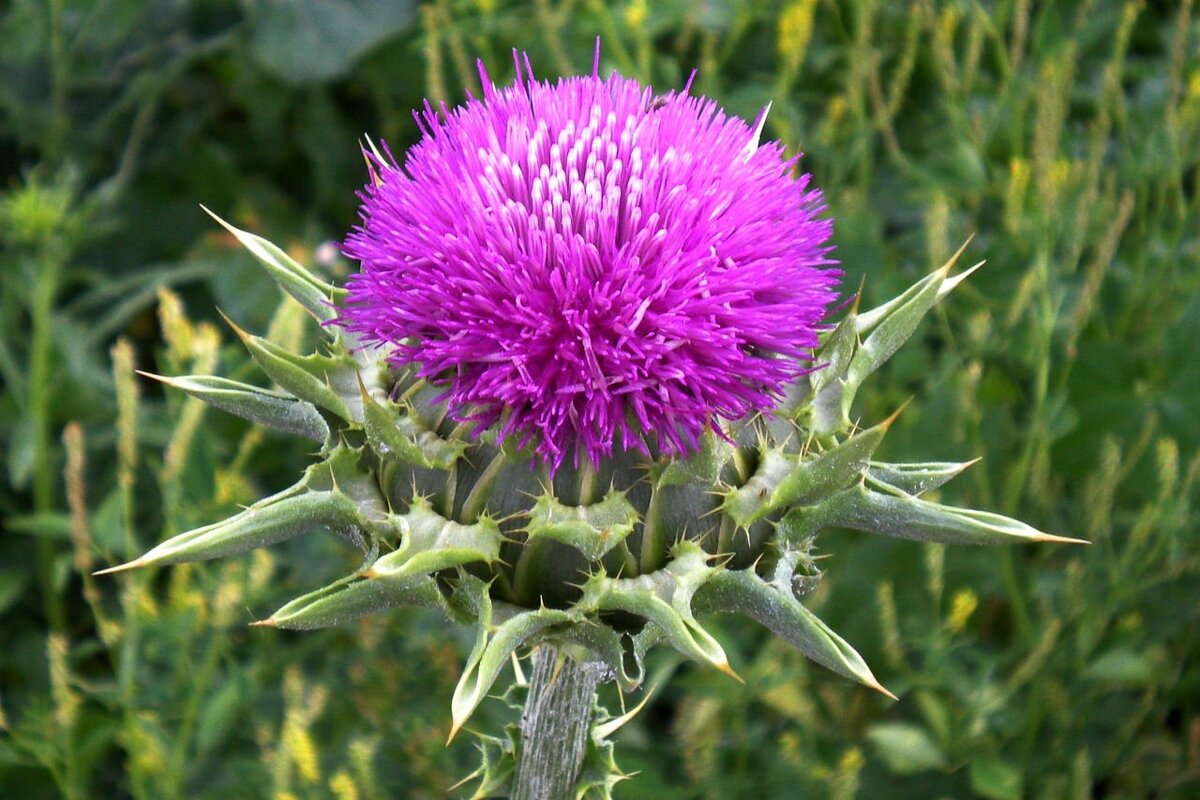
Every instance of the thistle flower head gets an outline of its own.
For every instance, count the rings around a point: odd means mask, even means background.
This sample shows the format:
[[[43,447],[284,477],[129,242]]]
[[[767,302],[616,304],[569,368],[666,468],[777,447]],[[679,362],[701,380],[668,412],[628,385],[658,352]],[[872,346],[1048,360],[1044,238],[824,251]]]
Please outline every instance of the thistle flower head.
[[[839,275],[829,258],[830,221],[819,218],[823,200],[778,142],[758,143],[766,111],[753,125],[724,113],[713,101],[684,92],[657,96],[634,80],[596,74],[548,83],[535,80],[526,61],[512,86],[498,90],[480,65],[484,95],[452,110],[427,107],[417,118],[424,135],[402,162],[372,154],[372,181],[362,193],[362,223],[347,239],[345,251],[363,265],[351,281],[340,324],[385,349],[393,363],[417,363],[421,375],[445,387],[444,397],[454,416],[532,446],[555,469],[568,453],[597,462],[618,448],[681,454],[694,450],[703,428],[773,407],[785,385],[805,370]]]

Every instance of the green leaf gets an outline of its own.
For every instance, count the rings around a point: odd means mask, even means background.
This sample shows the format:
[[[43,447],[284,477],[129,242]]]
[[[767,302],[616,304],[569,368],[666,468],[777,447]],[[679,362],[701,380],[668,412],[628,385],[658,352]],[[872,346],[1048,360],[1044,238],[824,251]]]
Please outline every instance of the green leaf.
[[[759,622],[808,658],[837,673],[891,696],[879,683],[861,656],[847,643],[791,594],[765,582],[750,570],[721,570],[708,581],[697,595],[697,605],[707,612],[733,612],[745,614]]]
[[[938,290],[946,275],[940,269],[919,282],[899,297],[884,306],[858,318],[859,335],[870,329],[870,333],[860,344],[851,360],[847,373],[847,382],[856,388],[872,373],[885,363],[910,337],[938,297]],[[873,329],[867,326],[867,319],[876,320]]]
[[[766,450],[761,455],[756,473],[742,486],[731,490],[724,497],[722,509],[742,528],[777,511],[795,505],[807,505],[821,500],[846,487],[861,476],[872,455],[896,417],[894,415],[875,427],[851,437],[814,457],[786,454],[780,450]]]
[[[196,728],[196,749],[198,754],[203,755],[207,754],[224,741],[232,728],[239,714],[246,706],[246,683],[238,673],[223,681],[215,693],[206,698],[200,710]]]
[[[267,390],[253,385],[214,376],[191,375],[167,377],[141,373],[199,399],[219,409],[282,432],[302,436],[323,443],[328,439],[329,431],[328,425],[312,404],[285,393]]]
[[[425,576],[396,580],[389,578],[362,578],[352,576],[298,598],[286,604],[258,625],[288,629],[307,630],[330,627],[382,610],[399,607],[444,608],[442,596],[433,578]]]
[[[628,669],[628,662],[622,636],[605,624],[586,619],[580,623],[565,627],[555,632],[556,640],[575,644],[588,650],[607,666],[616,677],[616,681],[622,691],[632,691],[641,685],[644,675],[643,653],[634,652],[632,674]]]
[[[987,800],[1021,800],[1023,793],[1023,776],[1019,768],[998,758],[984,758],[970,762],[968,769],[970,784],[975,794]]]
[[[1083,677],[1089,680],[1118,684],[1131,687],[1149,687],[1159,683],[1165,678],[1163,667],[1167,657],[1161,647],[1152,646],[1144,650],[1136,650],[1126,647],[1117,647],[1102,654],[1088,665],[1083,672]]]
[[[808,425],[816,437],[823,438],[852,429],[853,425],[850,419],[850,410],[855,394],[856,388],[849,385],[844,377],[838,377],[825,385],[813,398],[808,407],[809,411]]]
[[[664,639],[680,653],[701,663],[710,664],[726,674],[733,674],[726,655],[720,644],[693,617],[689,608],[682,613],[679,608],[657,596],[654,591],[640,590],[626,586],[613,590],[598,601],[597,609],[608,611],[621,611],[641,617],[658,629]]]
[[[1022,522],[999,514],[938,504],[902,493],[893,494],[874,491],[864,483],[841,492],[816,506],[795,510],[807,520],[807,524],[815,528],[840,527],[914,540],[958,544],[991,544],[1021,542],[1087,543],[1080,540],[1044,533]]]
[[[928,771],[945,769],[948,765],[946,757],[939,747],[924,729],[914,725],[903,723],[882,723],[871,726],[866,735],[878,749],[880,756],[889,770],[895,774],[910,775]]]
[[[813,362],[821,366],[811,375],[810,380],[813,392],[818,393],[838,379],[844,376],[856,348],[858,335],[856,311],[850,311],[822,341],[821,345],[814,355]]]
[[[27,488],[32,473],[34,461],[34,431],[33,416],[26,414],[19,414],[12,422],[7,444],[6,463],[10,484],[19,491]]]
[[[71,520],[69,514],[61,512],[42,512],[11,517],[6,520],[6,528],[11,532],[38,537],[63,540],[69,540],[71,536]]]
[[[397,406],[389,402],[385,405],[377,403],[360,379],[359,388],[363,412],[363,425],[371,448],[382,458],[395,459],[423,468],[449,470],[462,455],[467,446],[466,442],[441,438],[426,426],[419,416],[409,408]]]
[[[890,329],[890,333],[884,333],[878,340],[880,344],[891,340],[895,334],[904,330],[909,331],[896,344],[896,348],[906,340],[925,313],[971,274],[976,269],[982,266],[982,262],[973,266],[953,278],[949,278],[949,274],[971,241],[970,237],[950,258],[945,264],[919,281],[895,298],[869,311],[857,314],[855,324],[858,336],[874,336],[882,329]],[[914,313],[918,314],[910,327],[906,319],[911,318]]]
[[[0,616],[12,606],[21,595],[27,585],[30,576],[28,570],[7,568],[0,570]]]
[[[328,411],[349,422],[361,422],[362,414],[357,390],[345,391],[349,387],[354,387],[359,380],[355,362],[349,355],[331,356],[316,354],[300,356],[266,339],[246,333],[229,321],[231,325],[240,337],[255,361],[272,380],[289,393]],[[347,402],[353,400],[353,407]]]
[[[814,391],[807,424],[819,439],[850,428],[850,411],[855,395],[864,380],[890,358],[911,336],[928,311],[942,298],[980,265],[975,266],[952,278],[948,275],[968,244],[964,244],[942,267],[919,281],[897,297],[872,310],[861,313],[851,312],[818,351],[817,358],[829,360],[829,365],[810,378]],[[851,344],[855,338],[861,339],[848,357]]]
[[[290,83],[298,84],[335,79],[347,74],[365,53],[384,41],[407,29],[415,20],[415,4],[409,0],[260,0],[250,6],[251,46],[255,58],[265,67]]]
[[[612,489],[600,502],[582,506],[569,506],[561,503],[549,493],[540,496],[531,510],[526,532],[530,539],[545,538],[569,545],[580,551],[589,561],[597,561],[630,534],[638,520],[638,513],[621,492]]]
[[[511,654],[550,626],[583,621],[582,615],[574,611],[543,608],[535,611],[521,610],[496,628],[492,627],[493,609],[486,585],[474,578],[468,585],[478,609],[477,636],[475,645],[453,694],[451,740],[489,691],[502,670],[508,665]]]
[[[324,323],[337,317],[332,302],[345,296],[346,292],[320,279],[285,253],[282,249],[267,240],[233,226],[209,210],[203,209],[230,233],[260,261],[282,289],[296,300],[318,321]]]
[[[497,523],[486,517],[480,518],[476,523],[468,525],[449,520],[437,513],[426,499],[417,497],[405,514],[392,517],[393,522],[402,532],[402,543],[398,549],[379,558],[365,574],[370,578],[387,578],[398,581],[473,562],[491,563],[498,559],[503,538]]]
[[[641,617],[649,623],[679,652],[701,663],[707,663],[736,678],[722,647],[695,619],[692,609],[692,599],[696,591],[721,571],[707,566],[705,553],[695,543],[684,541],[675,547],[674,556],[665,568],[635,578],[613,579],[600,574],[589,578],[583,589],[583,596],[574,607],[588,614],[599,611],[620,611]]]
[[[138,567],[206,560],[234,554],[284,541],[315,528],[326,528],[346,538],[366,550],[368,540],[377,537],[376,529],[382,522],[382,500],[370,477],[357,472],[357,451],[339,447],[324,461],[309,467],[301,481],[285,490],[258,502],[238,514],[223,521],[179,534],[158,545],[134,561],[96,573],[110,573]]]
[[[919,688],[913,695],[925,724],[934,735],[939,744],[944,747],[951,746],[953,739],[953,725],[948,704],[932,691]]]
[[[879,462],[870,462],[867,472],[872,479],[911,495],[918,496],[941,486],[948,482],[979,461],[976,459],[968,462],[883,463]]]
[[[356,504],[345,495],[339,493],[302,491],[286,497],[275,496],[252,506],[247,510],[224,521],[180,534],[153,548],[134,562],[102,572],[111,572],[129,568],[207,560],[235,554],[287,540],[314,528],[323,527],[342,533],[355,540],[361,538],[360,527],[362,523]]]

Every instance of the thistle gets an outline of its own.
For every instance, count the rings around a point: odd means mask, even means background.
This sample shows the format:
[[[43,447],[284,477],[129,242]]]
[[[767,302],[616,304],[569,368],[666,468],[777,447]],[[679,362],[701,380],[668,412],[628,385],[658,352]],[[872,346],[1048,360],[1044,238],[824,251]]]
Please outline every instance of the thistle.
[[[167,384],[251,421],[316,441],[321,455],[296,484],[221,522],[178,535],[116,570],[222,557],[323,528],[363,551],[363,567],[280,608],[260,625],[310,630],[397,606],[427,606],[477,628],[476,641],[450,704],[457,732],[519,651],[541,647],[531,684],[513,690],[526,705],[524,728],[484,740],[477,795],[607,797],[620,775],[607,737],[622,723],[595,706],[595,683],[612,679],[625,691],[642,684],[644,654],[659,643],[736,677],[720,643],[700,622],[706,612],[739,612],[759,622],[818,664],[887,694],[858,653],[799,601],[818,579],[813,540],[823,528],[841,527],[918,540],[959,543],[1065,541],[999,515],[942,505],[920,497],[962,472],[970,463],[880,463],[873,456],[895,416],[862,428],[851,417],[859,385],[903,344],[929,309],[970,273],[951,274],[960,254],[893,300],[864,314],[852,307],[835,326],[823,323],[838,283],[821,196],[778,142],[760,143],[766,110],[751,125],[684,91],[657,96],[630,79],[592,75],[545,83],[518,59],[515,85],[498,90],[480,66],[484,97],[416,115],[424,136],[400,164],[386,148],[368,147],[361,225],[348,237],[344,251],[362,264],[345,288],[333,287],[266,240],[220,221],[321,325],[323,351],[302,356],[234,327],[276,390],[209,376],[160,377]]]

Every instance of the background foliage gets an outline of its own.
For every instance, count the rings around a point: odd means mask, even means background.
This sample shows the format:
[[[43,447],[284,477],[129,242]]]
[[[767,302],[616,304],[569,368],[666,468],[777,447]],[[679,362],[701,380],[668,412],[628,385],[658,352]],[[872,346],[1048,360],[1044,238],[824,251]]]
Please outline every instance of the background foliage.
[[[10,0],[0,18],[0,377],[0,517],[0,796],[27,798],[439,798],[476,760],[469,736],[444,749],[449,697],[468,642],[429,614],[395,613],[324,633],[291,634],[244,625],[344,569],[346,555],[320,538],[227,563],[92,580],[89,572],[291,482],[305,449],[161,390],[132,371],[256,374],[215,315],[217,305],[244,327],[301,336],[297,312],[197,208],[200,202],[341,278],[349,267],[328,244],[354,224],[355,190],[366,177],[356,145],[364,131],[403,149],[417,134],[408,112],[426,97],[454,102],[478,83],[471,60],[478,54],[500,81],[511,76],[510,48],[524,48],[543,75],[588,70],[594,36],[604,37],[603,65],[667,89],[699,69],[695,87],[746,118],[772,99],[768,133],[807,153],[804,163],[827,193],[849,290],[865,280],[864,304],[891,296],[975,234],[968,256],[989,259],[874,382],[857,413],[872,422],[916,396],[885,444],[888,457],[985,460],[943,491],[947,499],[1018,516],[1045,530],[1093,539],[1089,548],[944,549],[845,534],[824,538],[827,578],[807,601],[864,653],[901,702],[892,704],[814,667],[762,633],[726,625],[721,638],[747,684],[665,660],[658,671],[674,678],[620,736],[620,764],[641,773],[617,797],[1182,798],[1200,795],[1200,548],[1191,514],[1200,477],[1200,205],[1200,29],[1192,2],[795,0],[787,3],[438,0]],[[503,705],[488,703],[474,726],[498,725]]]

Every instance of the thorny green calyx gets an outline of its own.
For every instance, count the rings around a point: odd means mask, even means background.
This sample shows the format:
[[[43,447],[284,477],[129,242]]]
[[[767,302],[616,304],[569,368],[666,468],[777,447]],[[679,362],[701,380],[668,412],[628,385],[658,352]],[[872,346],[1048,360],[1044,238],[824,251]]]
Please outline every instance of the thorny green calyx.
[[[112,571],[222,557],[320,529],[332,531],[365,554],[362,567],[285,605],[258,625],[319,629],[394,606],[429,607],[476,628],[476,641],[451,701],[454,732],[460,730],[518,651],[545,644],[601,665],[625,692],[643,684],[645,653],[658,643],[736,677],[722,645],[702,624],[705,613],[732,611],[752,618],[823,667],[887,694],[858,653],[799,600],[820,578],[812,550],[822,529],[840,527],[917,540],[976,544],[1067,541],[1002,516],[922,499],[971,463],[880,463],[874,455],[896,416],[862,429],[851,419],[852,403],[862,383],[908,339],[926,313],[972,271],[950,275],[962,251],[895,299],[865,313],[853,308],[830,330],[818,328],[835,285],[819,193],[794,177],[778,143],[759,144],[763,116],[753,127],[684,92],[659,103],[633,82],[593,75],[552,86],[529,80],[446,115],[425,114],[426,137],[401,166],[372,147],[363,223],[347,244],[364,265],[346,290],[330,285],[269,242],[218,219],[320,325],[322,351],[302,356],[233,326],[274,390],[213,376],[162,377],[158,379],[229,413],[319,443],[319,457],[296,484],[219,523],[180,534]],[[607,797],[619,775],[611,756],[612,721],[595,714],[580,796]],[[484,739],[479,793],[509,790],[518,740]],[[733,146],[733,162],[711,162]]]
[[[465,722],[518,650],[546,642],[582,648],[607,665],[623,691],[636,689],[643,680],[643,656],[654,644],[666,644],[690,658],[734,675],[722,647],[699,620],[707,612],[747,614],[823,667],[886,693],[857,652],[802,605],[800,598],[820,576],[811,552],[814,537],[825,527],[844,527],[904,538],[953,543],[1051,542],[1076,541],[1043,533],[1004,516],[932,503],[920,496],[954,478],[971,463],[880,463],[872,456],[894,418],[861,430],[849,421],[849,409],[861,382],[910,335],[926,312],[962,278],[949,275],[959,255],[892,302],[866,313],[851,312],[825,336],[816,356],[826,367],[798,379],[789,402],[775,413],[724,428],[727,439],[707,434],[700,450],[687,458],[623,455],[594,470],[562,468],[553,476],[531,465],[531,453],[467,439],[432,398],[438,390],[404,370],[396,370],[334,326],[323,326],[325,354],[296,357],[266,340],[239,332],[256,361],[280,388],[275,391],[207,375],[159,378],[169,385],[261,425],[321,441],[321,456],[296,484],[223,521],[170,538],[138,559],[106,571],[217,558],[276,543],[311,530],[330,530],[367,554],[367,566],[289,603],[258,625],[300,629],[328,627],[378,610],[402,606],[429,607],[477,627],[477,639],[451,703],[455,731]],[[263,239],[222,223],[265,264],[282,288],[322,323],[339,292]],[[485,740],[485,751],[495,756],[509,750],[498,740]]]

